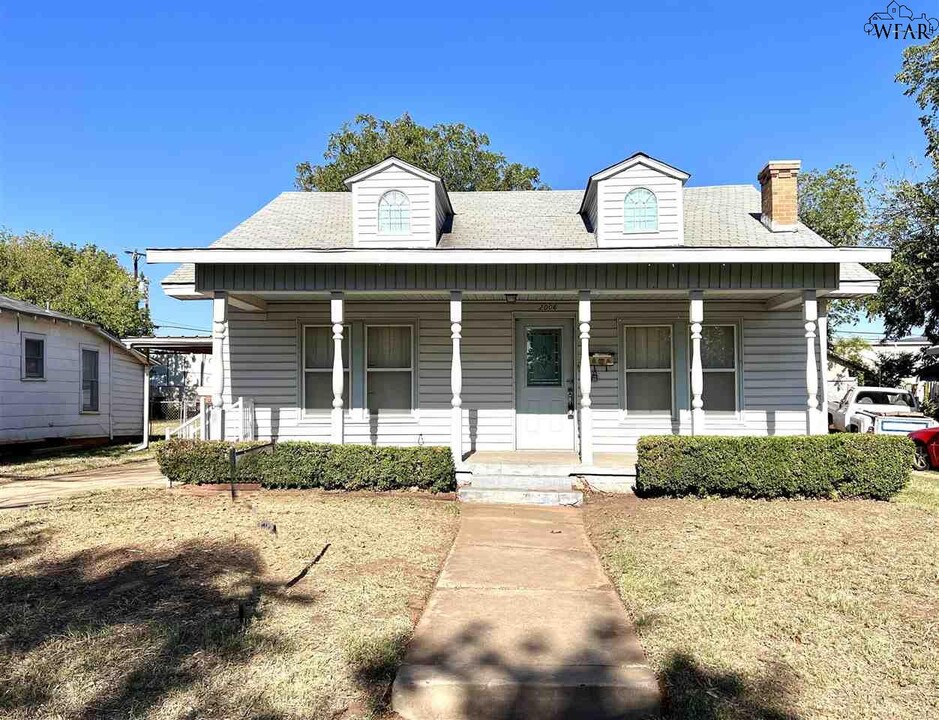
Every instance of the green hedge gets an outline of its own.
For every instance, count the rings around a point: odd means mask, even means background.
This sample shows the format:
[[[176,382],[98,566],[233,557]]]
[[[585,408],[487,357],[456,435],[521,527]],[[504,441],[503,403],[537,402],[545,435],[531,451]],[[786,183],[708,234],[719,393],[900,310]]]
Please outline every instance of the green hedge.
[[[414,447],[375,447],[363,445],[339,445],[288,441],[276,445],[272,453],[259,453],[243,456],[239,463],[237,480],[241,482],[259,482],[266,488],[304,488],[388,490],[417,487],[437,492],[453,491],[456,487],[454,462],[449,448],[432,446]],[[164,475],[175,482],[203,484],[228,482],[230,473],[228,453],[232,443],[217,441],[170,440],[157,449],[157,460]],[[241,448],[261,443],[237,443]]]
[[[865,434],[836,434],[824,436],[799,436],[783,437],[651,436],[641,438],[638,444],[638,469],[636,492],[642,495],[711,495],[768,498],[791,497],[889,499],[907,484],[913,459],[913,443],[906,437]]]
[[[162,474],[174,482],[190,484],[210,484],[230,481],[230,467],[229,452],[232,446],[240,449],[263,444],[258,442],[232,442],[173,439],[168,441],[157,443],[155,453]],[[256,482],[252,468],[252,462],[239,465],[237,479],[242,482]]]

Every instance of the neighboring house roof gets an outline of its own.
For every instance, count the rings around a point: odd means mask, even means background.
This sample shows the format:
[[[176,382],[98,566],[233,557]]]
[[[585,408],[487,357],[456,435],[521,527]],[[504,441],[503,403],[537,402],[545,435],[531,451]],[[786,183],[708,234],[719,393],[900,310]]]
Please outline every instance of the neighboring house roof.
[[[598,248],[596,238],[588,229],[579,211],[583,190],[551,191],[455,192],[449,193],[454,212],[451,225],[442,233],[437,249],[529,249],[550,250]],[[352,194],[345,192],[285,192],[212,244],[213,248],[244,249],[295,249],[332,250],[353,248]],[[689,247],[749,247],[762,248],[829,247],[829,243],[800,222],[795,232],[772,232],[760,222],[760,192],[750,184],[704,187],[685,187],[684,192],[684,246]],[[163,280],[164,284],[190,284],[195,281],[193,265],[181,265]],[[877,277],[860,267],[846,264],[841,268],[864,279]]]
[[[4,295],[0,295],[0,313],[9,312],[55,321],[59,321],[81,325],[131,355],[143,364],[149,364],[147,358],[140,353],[125,346],[119,338],[106,331],[97,324],[90,321],[55,311],[21,300]]]
[[[187,353],[212,353],[212,337],[205,335],[196,336],[150,336],[128,337],[122,339],[123,344],[129,348]]]

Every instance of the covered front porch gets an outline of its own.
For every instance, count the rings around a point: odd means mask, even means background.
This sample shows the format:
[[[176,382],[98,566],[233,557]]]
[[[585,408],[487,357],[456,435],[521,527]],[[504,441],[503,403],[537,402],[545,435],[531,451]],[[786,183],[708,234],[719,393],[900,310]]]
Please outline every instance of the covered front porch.
[[[249,436],[382,445],[449,445],[460,470],[539,466],[581,476],[633,475],[635,443],[646,434],[791,434],[824,432],[825,302],[811,289],[765,292],[697,290],[618,293],[600,290],[487,293],[456,290],[428,293],[373,291],[214,293],[213,358],[221,372],[214,373],[211,437],[234,439],[245,434],[244,407],[253,407]]]

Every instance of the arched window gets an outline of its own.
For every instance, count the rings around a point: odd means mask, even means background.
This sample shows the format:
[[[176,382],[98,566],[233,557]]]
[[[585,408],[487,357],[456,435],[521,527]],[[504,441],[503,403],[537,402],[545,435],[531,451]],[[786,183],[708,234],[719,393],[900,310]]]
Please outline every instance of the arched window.
[[[378,212],[378,229],[380,234],[408,234],[410,230],[410,209],[408,197],[403,193],[397,190],[390,190],[382,195],[379,201]]]
[[[628,233],[649,232],[654,232],[658,230],[657,199],[653,192],[645,188],[640,187],[632,190],[626,194],[624,202],[624,232]]]

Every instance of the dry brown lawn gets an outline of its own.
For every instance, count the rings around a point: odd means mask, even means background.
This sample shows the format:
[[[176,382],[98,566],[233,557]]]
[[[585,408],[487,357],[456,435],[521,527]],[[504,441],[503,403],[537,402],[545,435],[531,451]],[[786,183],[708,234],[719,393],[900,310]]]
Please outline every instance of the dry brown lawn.
[[[767,718],[881,718],[885,720],[939,717],[939,513],[902,503],[928,505],[929,479],[922,479],[896,503],[864,501],[771,501],[613,498],[593,496],[586,508],[587,527],[608,571],[639,628],[642,642],[666,689],[668,717],[712,719]]]
[[[233,503],[226,497],[193,497],[157,490],[123,490],[62,501],[44,508],[0,513],[0,716],[7,718],[364,718],[382,712],[382,697],[458,527],[456,504],[431,498],[265,492]],[[319,563],[307,567],[328,543]]]

